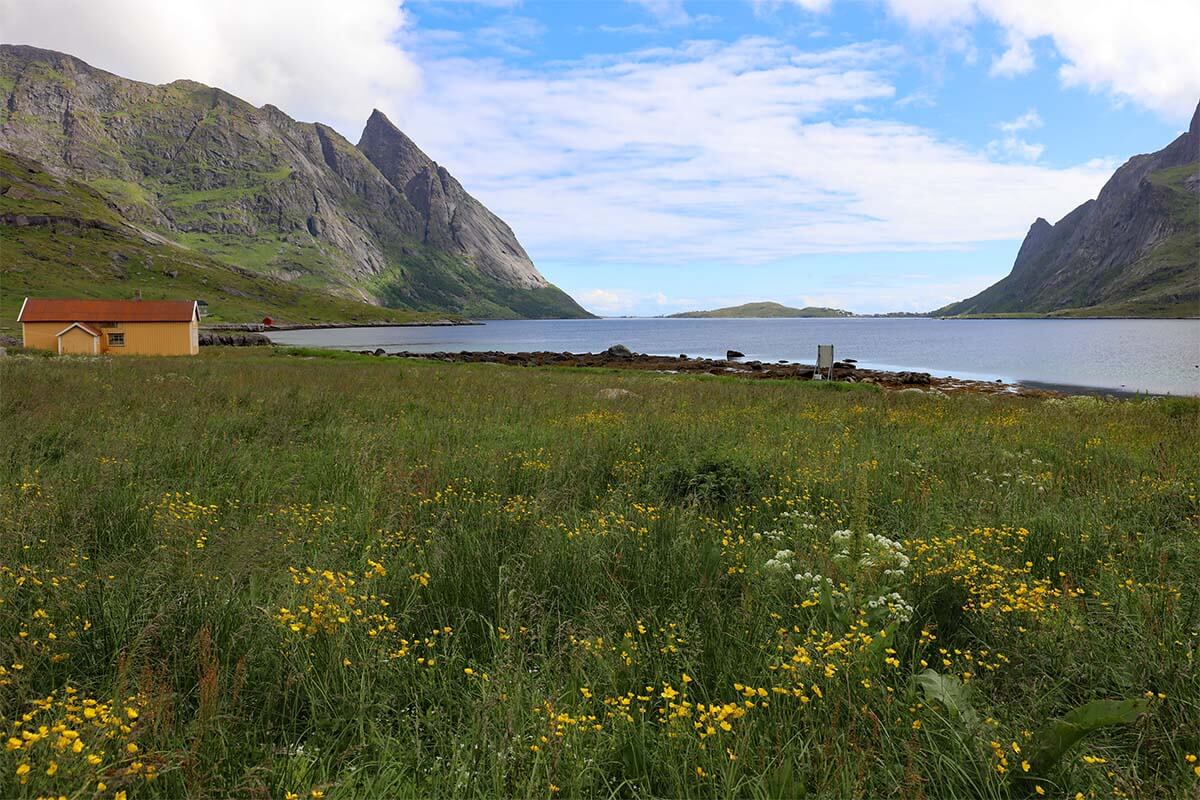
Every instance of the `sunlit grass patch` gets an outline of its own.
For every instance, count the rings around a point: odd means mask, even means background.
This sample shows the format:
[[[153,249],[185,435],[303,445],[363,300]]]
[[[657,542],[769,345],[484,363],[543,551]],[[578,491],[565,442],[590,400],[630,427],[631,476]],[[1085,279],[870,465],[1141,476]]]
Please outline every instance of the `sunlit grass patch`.
[[[941,797],[1190,797],[1197,789],[1200,616],[1200,436],[1193,404],[914,397],[806,385],[629,373],[435,364],[295,350],[265,353],[214,352],[188,361],[71,362],[15,357],[0,363],[0,723],[11,746],[0,752],[0,795],[17,797],[350,796]],[[600,391],[618,383],[639,397],[614,401]]]

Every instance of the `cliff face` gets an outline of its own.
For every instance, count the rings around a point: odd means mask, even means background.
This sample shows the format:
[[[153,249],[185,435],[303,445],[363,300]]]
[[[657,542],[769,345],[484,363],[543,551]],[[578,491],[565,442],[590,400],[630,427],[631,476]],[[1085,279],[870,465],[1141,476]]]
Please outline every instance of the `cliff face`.
[[[398,307],[458,312],[479,317],[559,317],[588,315],[572,299],[545,281],[507,226],[377,112],[370,116],[360,149],[321,123],[298,123],[270,104],[259,109],[221,90],[186,80],[154,87],[93,68],[72,56],[28,47],[0,45],[0,148],[40,162],[52,173],[82,181],[101,192],[130,222],[233,265],[334,293]]]
[[[394,188],[401,192],[421,217],[423,242],[453,252],[458,252],[470,259],[485,273],[501,283],[527,289],[547,287],[547,282],[537,271],[509,226],[466,192],[458,181],[444,168],[437,165],[379,111],[375,110],[370,116],[357,146]]]
[[[1054,313],[1145,316],[1200,314],[1200,105],[1187,131],[1158,153],[1134,156],[1115,172],[1095,200],[1088,200],[1053,226],[1041,217],[1032,225],[1020,249],[1010,275],[978,295],[935,311],[938,315],[998,313]]]

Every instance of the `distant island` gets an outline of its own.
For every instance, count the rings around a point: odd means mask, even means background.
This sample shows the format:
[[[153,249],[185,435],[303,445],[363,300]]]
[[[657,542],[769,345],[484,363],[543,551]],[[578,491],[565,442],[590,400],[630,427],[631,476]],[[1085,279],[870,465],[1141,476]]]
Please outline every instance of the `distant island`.
[[[852,312],[840,309],[821,307],[810,307],[798,308],[790,307],[774,302],[754,302],[735,306],[709,310],[683,312],[669,315],[668,318],[821,318],[850,317],[855,316]]]

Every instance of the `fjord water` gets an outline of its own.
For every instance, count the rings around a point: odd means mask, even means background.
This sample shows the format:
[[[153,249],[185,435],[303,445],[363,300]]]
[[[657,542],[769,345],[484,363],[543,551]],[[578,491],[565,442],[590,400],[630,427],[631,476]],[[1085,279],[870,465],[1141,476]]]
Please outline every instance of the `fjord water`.
[[[618,342],[639,353],[723,357],[729,348],[746,353],[746,360],[814,362],[817,344],[834,344],[837,359],[854,358],[864,367],[893,370],[919,370],[962,378],[1177,395],[1200,395],[1200,320],[1067,320],[1063,319],[957,320],[881,318],[814,319],[651,319],[540,320],[496,321],[477,326],[344,328],[271,332],[271,339],[280,344],[346,349],[425,352],[492,351],[547,351],[599,352]]]

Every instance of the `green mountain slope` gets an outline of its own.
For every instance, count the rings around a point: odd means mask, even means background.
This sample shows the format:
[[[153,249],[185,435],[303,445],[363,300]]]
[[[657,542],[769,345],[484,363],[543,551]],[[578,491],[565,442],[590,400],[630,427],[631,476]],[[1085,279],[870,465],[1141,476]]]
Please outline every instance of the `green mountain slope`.
[[[669,318],[807,318],[848,317],[853,316],[852,312],[839,309],[820,307],[810,307],[798,308],[790,307],[774,302],[765,301],[748,303],[741,305],[710,310],[684,312],[668,315]]]
[[[95,189],[79,182],[51,175],[37,162],[0,150],[0,331],[14,332],[20,328],[15,320],[24,296],[64,296],[98,298],[131,298],[139,290],[146,299],[195,298],[208,302],[211,322],[256,321],[269,314],[282,322],[353,321],[429,321],[441,315],[390,309],[305,288],[289,282],[234,267],[136,226]]]
[[[233,266],[339,296],[406,309],[451,312],[480,317],[579,317],[588,313],[541,276],[509,228],[375,111],[363,135],[374,147],[366,153],[323,124],[296,122],[272,105],[257,108],[221,90],[183,79],[160,87],[132,81],[92,67],[68,55],[28,47],[4,45],[0,49],[0,147],[42,163],[50,173],[79,180],[102,193],[130,222]],[[385,176],[381,167],[405,167]]]
[[[1054,225],[1040,218],[1033,224],[1020,249],[1011,274],[974,297],[933,311],[934,316],[1048,314],[1067,316],[1200,316],[1200,105],[1188,130],[1160,152],[1134,157],[1117,170],[1095,199],[1083,204]]]

